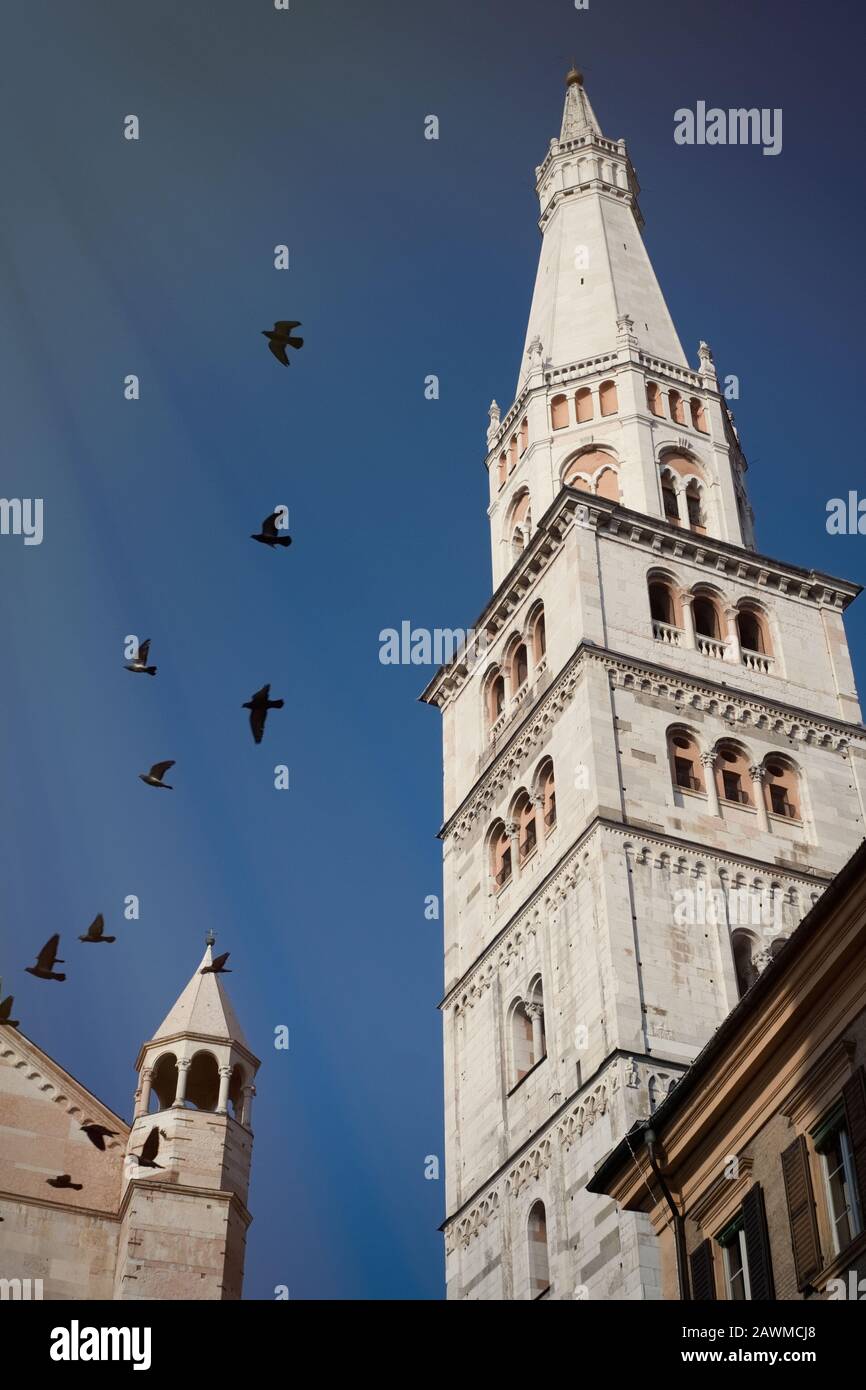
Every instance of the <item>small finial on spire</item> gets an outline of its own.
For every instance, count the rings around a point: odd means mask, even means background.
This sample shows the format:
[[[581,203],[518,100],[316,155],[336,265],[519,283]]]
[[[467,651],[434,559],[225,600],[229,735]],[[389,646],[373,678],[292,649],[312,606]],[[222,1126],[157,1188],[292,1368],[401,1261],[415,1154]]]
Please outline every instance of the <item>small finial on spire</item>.
[[[206,936],[206,945],[210,947],[214,945],[216,940],[216,937],[212,929],[209,929]]]
[[[573,61],[571,68],[567,74],[566,79],[566,86],[579,85],[583,85],[583,73],[577,69]]]

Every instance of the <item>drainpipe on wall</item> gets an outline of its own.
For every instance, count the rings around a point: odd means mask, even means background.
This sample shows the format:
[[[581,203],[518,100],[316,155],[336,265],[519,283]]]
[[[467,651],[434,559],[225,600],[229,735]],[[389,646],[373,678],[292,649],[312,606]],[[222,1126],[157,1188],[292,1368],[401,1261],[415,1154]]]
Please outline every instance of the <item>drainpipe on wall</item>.
[[[656,1136],[652,1128],[645,1130],[644,1139],[650,1164],[672,1214],[674,1226],[679,1292],[681,1301],[692,1301],[688,1267],[685,1227],[685,1218],[678,1210],[666,1181],[659,1166],[655,1150]]]

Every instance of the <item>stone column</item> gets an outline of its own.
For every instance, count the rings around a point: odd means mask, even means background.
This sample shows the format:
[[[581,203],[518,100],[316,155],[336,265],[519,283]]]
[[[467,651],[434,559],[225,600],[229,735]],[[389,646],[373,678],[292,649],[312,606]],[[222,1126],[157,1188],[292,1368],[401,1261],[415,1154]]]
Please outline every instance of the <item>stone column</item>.
[[[531,798],[535,814],[536,845],[540,849],[543,844],[547,829],[544,823],[544,797],[542,793],[538,793]]]
[[[149,1067],[142,1069],[141,1078],[141,1084],[136,1094],[135,1119],[148,1113],[151,1095],[153,1070]]]
[[[704,777],[707,793],[709,813],[714,816],[719,816],[720,810],[715,774],[718,758],[714,750],[700,754],[700,761],[704,769]]]
[[[186,1093],[188,1073],[191,1066],[191,1059],[180,1059],[177,1064],[178,1078],[175,1099],[172,1104],[172,1108],[184,1108]]]
[[[252,1100],[256,1093],[256,1087],[251,1083],[249,1083],[242,1088],[242,1103],[241,1124],[247,1128],[251,1128],[252,1106]]]
[[[512,873],[511,874],[512,879],[516,878],[519,874],[519,826],[517,821],[510,820],[505,823],[505,830],[510,843]]]
[[[681,592],[679,596],[681,606],[684,637],[684,648],[691,649],[696,649],[696,638],[693,609],[694,596],[690,593]]]
[[[755,800],[759,827],[761,831],[767,833],[770,829],[769,821],[764,794],[764,783],[766,776],[766,769],[762,766],[753,766],[748,770],[753,784],[753,793]]]
[[[726,648],[725,659],[733,663],[741,664],[742,660],[742,653],[737,626],[737,609],[732,606],[727,606],[724,611],[727,624]]]
[[[232,1070],[230,1066],[224,1066],[219,1068],[220,1083],[218,1100],[216,1109],[216,1113],[221,1114],[227,1113],[227,1109],[230,1079]]]
[[[543,1014],[543,1005],[538,1002],[527,1002],[524,1007],[531,1021],[532,1029],[533,1063],[538,1063],[545,1054],[542,1026]]]
[[[675,483],[675,489],[680,527],[687,532],[690,528],[690,524],[689,520],[685,486],[681,482]]]

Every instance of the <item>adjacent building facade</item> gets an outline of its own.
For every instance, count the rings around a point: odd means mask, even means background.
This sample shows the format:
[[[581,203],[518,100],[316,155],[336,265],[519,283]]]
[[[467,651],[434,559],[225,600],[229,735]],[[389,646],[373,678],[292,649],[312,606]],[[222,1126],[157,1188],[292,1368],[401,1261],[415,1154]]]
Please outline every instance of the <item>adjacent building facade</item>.
[[[494,592],[465,650],[436,674],[423,696],[443,717],[446,1157],[448,1297],[460,1299],[661,1297],[659,1250],[648,1217],[585,1190],[592,1171],[631,1126],[666,1094],[863,838],[864,735],[842,618],[859,586],[759,553],[746,488],[746,460],[705,343],[694,368],[686,358],[642,241],[637,178],[624,142],[603,135],[578,72],[568,76],[561,132],[536,170],[542,243],[523,357],[512,405],[490,407],[486,457]]]
[[[143,1045],[136,1064],[139,1081],[131,1126],[107,1108],[17,1028],[0,1027],[0,1287],[2,1296],[81,1300],[232,1299],[241,1298],[246,1231],[251,1219],[246,1206],[252,1149],[251,1108],[258,1061],[249,1048],[218,975],[201,971],[213,963],[210,943],[198,969],[152,1039]],[[141,1167],[136,1160],[153,1128],[160,1130],[158,1167]],[[95,1124],[113,1132],[100,1152],[80,1127]]]
[[[866,847],[861,847],[698,1057],[674,1092],[623,1139],[590,1181],[590,1191],[612,1197],[625,1209],[648,1213],[661,1246],[663,1297],[670,1299],[745,1301],[817,1299],[866,1300]]]

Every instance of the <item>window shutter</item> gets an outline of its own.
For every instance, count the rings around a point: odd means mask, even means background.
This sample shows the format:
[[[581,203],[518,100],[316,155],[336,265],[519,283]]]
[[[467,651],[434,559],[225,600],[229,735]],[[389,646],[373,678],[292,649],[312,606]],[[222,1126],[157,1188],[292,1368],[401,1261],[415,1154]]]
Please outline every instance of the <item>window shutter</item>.
[[[866,1070],[861,1066],[843,1088],[843,1098],[848,1135],[851,1147],[859,1200],[858,1204],[862,1222],[866,1200]]]
[[[822,1263],[815,1207],[805,1137],[800,1135],[781,1155],[798,1290],[803,1291],[821,1268]]]
[[[756,1183],[748,1192],[743,1201],[742,1210],[751,1299],[758,1301],[775,1301],[775,1294],[764,1200],[760,1185]]]
[[[692,1291],[692,1300],[697,1301],[714,1301],[716,1296],[715,1290],[712,1245],[710,1240],[704,1240],[692,1253],[690,1257],[690,1264]]]

